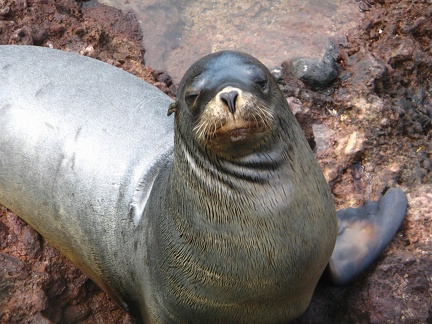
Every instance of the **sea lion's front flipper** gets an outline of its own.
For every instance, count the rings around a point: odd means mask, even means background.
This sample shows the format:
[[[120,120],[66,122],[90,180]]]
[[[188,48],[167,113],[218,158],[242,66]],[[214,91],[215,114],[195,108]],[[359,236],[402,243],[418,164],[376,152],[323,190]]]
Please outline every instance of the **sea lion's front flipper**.
[[[404,219],[407,207],[407,199],[405,194],[400,188],[391,188],[387,192],[380,200],[376,202],[368,201],[364,206],[357,208],[348,208],[337,212],[339,230],[335,247],[328,266],[331,280],[334,285],[343,285],[348,283],[373,263],[383,251],[395,235],[401,224]]]

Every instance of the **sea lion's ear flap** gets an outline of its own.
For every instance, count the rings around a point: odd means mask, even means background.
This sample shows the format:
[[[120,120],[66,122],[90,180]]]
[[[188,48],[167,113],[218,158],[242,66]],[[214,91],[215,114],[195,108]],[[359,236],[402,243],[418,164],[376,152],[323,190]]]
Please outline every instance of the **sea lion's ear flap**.
[[[169,105],[169,110],[168,108],[167,116],[169,116],[174,113],[178,111],[178,106],[177,101],[175,101]]]

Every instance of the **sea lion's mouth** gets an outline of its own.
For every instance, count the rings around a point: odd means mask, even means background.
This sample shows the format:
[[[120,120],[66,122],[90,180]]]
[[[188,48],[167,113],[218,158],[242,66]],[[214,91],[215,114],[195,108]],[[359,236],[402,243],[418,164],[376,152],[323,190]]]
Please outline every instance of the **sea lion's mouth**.
[[[252,137],[256,134],[264,132],[266,129],[265,125],[261,125],[255,122],[244,122],[239,125],[233,125],[229,122],[224,125],[207,134],[207,140],[212,141],[226,141],[237,142],[246,140]]]

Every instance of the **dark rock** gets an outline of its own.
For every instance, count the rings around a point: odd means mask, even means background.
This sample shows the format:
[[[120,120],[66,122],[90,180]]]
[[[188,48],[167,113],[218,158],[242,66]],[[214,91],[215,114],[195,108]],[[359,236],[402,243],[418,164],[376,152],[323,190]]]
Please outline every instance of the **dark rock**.
[[[172,86],[172,80],[171,78],[166,72],[158,70],[154,70],[152,73],[153,77],[157,80],[157,82],[165,83],[168,88],[171,84]]]
[[[29,274],[26,269],[26,265],[17,257],[3,253],[0,253],[0,261],[1,277],[10,280],[16,280],[28,278]]]
[[[31,36],[32,36],[34,43],[34,45],[39,46],[41,46],[45,41],[48,37],[48,33],[46,29],[44,27],[40,27],[34,26],[34,28],[32,28]]]
[[[16,44],[27,45],[33,45],[33,37],[32,39],[30,28],[26,27],[22,28],[18,28],[20,29],[16,30],[12,37],[13,40],[15,40]]]
[[[284,62],[283,64],[284,72],[293,76],[299,79],[307,85],[308,85],[310,89],[315,90],[326,88],[337,78],[339,69],[335,59],[334,48],[328,49],[322,60],[306,58],[300,58],[290,61]]]

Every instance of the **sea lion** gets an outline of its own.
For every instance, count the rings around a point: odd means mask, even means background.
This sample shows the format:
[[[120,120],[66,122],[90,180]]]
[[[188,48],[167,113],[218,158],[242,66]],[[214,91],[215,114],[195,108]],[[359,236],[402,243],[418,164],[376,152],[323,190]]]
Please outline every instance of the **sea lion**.
[[[387,197],[399,197],[402,202],[398,208],[386,210],[373,209],[371,217],[363,220],[356,211],[340,220],[338,253],[332,257],[338,231],[337,219],[331,193],[307,143],[276,82],[266,67],[253,57],[240,52],[226,51],[208,55],[192,65],[183,78],[175,102],[154,87],[123,71],[92,59],[50,49],[24,46],[0,46],[0,203],[13,210],[58,248],[140,322],[286,322],[299,316],[307,307],[316,284],[327,265],[336,282],[346,283],[373,261],[360,253],[361,258],[344,253],[356,246],[377,256],[389,241],[403,219],[406,207],[405,196],[397,189],[389,190]],[[355,242],[345,237],[347,224],[357,224],[368,235]],[[165,114],[169,105],[169,114],[175,114],[174,123]],[[388,222],[396,223],[389,233],[385,227]],[[345,265],[355,264],[354,270]]]

